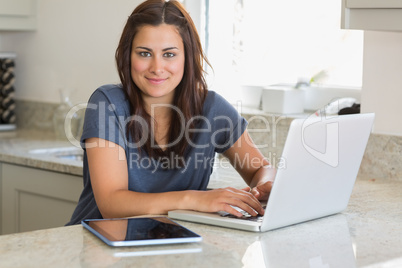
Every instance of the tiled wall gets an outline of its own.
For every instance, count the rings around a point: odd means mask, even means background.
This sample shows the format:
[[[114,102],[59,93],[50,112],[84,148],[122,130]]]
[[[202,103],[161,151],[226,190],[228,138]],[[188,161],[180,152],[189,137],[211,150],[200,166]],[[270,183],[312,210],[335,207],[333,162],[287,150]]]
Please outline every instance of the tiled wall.
[[[59,104],[47,103],[43,103],[30,101],[16,100],[17,128],[20,130],[34,130],[40,132],[42,132],[47,135],[54,135],[53,124],[53,114]]]
[[[279,160],[281,156],[286,139],[290,123],[294,119],[284,116],[277,115],[257,114],[249,114],[242,113],[243,117],[249,122],[248,131],[251,137],[256,145],[271,164],[276,167],[279,163]]]
[[[393,179],[402,180],[402,136],[395,136],[375,134],[371,134],[361,166],[359,173],[359,176],[375,180],[376,179]]]

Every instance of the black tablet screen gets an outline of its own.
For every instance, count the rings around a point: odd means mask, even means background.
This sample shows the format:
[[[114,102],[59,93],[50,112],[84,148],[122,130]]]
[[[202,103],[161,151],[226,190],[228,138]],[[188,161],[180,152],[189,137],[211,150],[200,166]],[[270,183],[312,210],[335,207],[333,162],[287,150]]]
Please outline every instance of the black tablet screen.
[[[144,240],[166,239],[173,238],[180,238],[199,237],[198,235],[178,224],[166,217],[152,217],[148,218],[135,218],[121,219],[83,220],[87,224],[97,232],[106,238],[111,241],[121,241]]]

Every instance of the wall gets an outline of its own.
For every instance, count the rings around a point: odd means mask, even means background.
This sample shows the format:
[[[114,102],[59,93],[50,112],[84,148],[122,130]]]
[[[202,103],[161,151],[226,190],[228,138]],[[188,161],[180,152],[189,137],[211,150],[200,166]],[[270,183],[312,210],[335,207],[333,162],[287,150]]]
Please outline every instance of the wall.
[[[125,21],[134,8],[142,1],[138,0],[121,0],[117,1],[103,0],[40,0],[38,8],[38,30],[33,32],[0,32],[0,51],[13,51],[17,53],[16,85],[16,99],[59,103],[59,87],[66,87],[74,89],[72,98],[74,102],[85,102],[93,91],[99,86],[106,83],[115,83],[119,82],[114,60],[114,55]]]
[[[402,33],[382,32],[376,32],[366,31],[364,41],[363,85],[362,96],[362,112],[376,112],[376,118],[373,132],[378,133],[402,136],[402,74]]]
[[[73,98],[74,102],[85,102],[93,91],[100,85],[107,83],[115,83],[119,81],[114,62],[114,53],[126,18],[141,0],[119,0],[117,5],[115,1],[105,0],[40,0],[38,10],[38,30],[34,32],[8,33],[0,31],[0,51],[14,51],[18,54],[17,63],[16,99],[57,103],[59,98],[58,88],[63,86],[74,88]],[[400,103],[402,96],[402,33],[372,32],[365,32],[363,77],[362,106],[363,112],[377,112],[374,132],[402,136],[402,124],[400,123],[402,115],[402,107]],[[190,1],[184,1],[189,7],[190,13],[194,16],[198,7],[189,5],[194,2]],[[202,24],[199,18],[195,20],[197,24]]]

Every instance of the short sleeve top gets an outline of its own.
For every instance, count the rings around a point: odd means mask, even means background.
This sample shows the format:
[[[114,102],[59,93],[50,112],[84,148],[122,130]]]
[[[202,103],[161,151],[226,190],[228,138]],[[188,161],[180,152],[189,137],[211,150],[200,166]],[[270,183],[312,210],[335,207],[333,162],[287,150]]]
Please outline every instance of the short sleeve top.
[[[130,115],[130,107],[121,85],[106,85],[97,89],[91,96],[86,109],[83,132],[81,139],[81,144],[84,150],[84,161],[83,172],[84,188],[77,207],[68,225],[80,223],[81,219],[96,218],[102,218],[95,201],[92,190],[85,148],[85,141],[89,138],[95,137],[107,140],[117,144],[123,148],[126,155],[128,171],[128,189],[136,192],[153,193],[186,190],[205,190],[214,166],[215,153],[223,153],[239,139],[247,127],[247,121],[239,115],[235,108],[222,97],[214,91],[209,91],[204,103],[202,115],[197,117],[198,121],[197,129],[191,129],[185,125],[182,134],[182,138],[187,138],[188,133],[193,132],[193,138],[189,142],[185,157],[180,168],[166,168],[167,160],[171,163],[179,161],[178,156],[166,156],[171,159],[161,158],[157,159],[150,157],[143,151],[139,152],[138,147],[127,134],[126,127],[130,120],[141,120]]]

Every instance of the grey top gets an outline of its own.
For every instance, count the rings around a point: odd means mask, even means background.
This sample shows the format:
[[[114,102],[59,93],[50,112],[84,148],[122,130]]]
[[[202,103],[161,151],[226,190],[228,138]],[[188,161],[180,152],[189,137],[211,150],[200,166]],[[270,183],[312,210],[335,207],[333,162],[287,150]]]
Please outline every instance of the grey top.
[[[143,151],[139,153],[137,144],[132,141],[131,137],[126,137],[126,126],[129,120],[141,120],[141,118],[134,118],[130,116],[129,103],[120,85],[106,85],[97,89],[91,96],[86,110],[83,133],[81,139],[84,152],[83,174],[84,188],[76,208],[68,225],[80,223],[82,219],[97,218],[102,218],[95,201],[91,185],[87,157],[85,149],[85,140],[92,137],[98,137],[115,143],[121,146],[125,151],[127,161],[129,181],[128,187],[131,191],[150,193],[155,193],[184,190],[206,190],[213,167],[215,157],[215,153],[222,153],[232,146],[244,132],[247,126],[246,120],[240,116],[233,106],[217,93],[209,91],[203,106],[203,115],[199,117],[197,129],[183,129],[183,137],[186,138],[186,130],[191,131],[194,135],[186,152],[182,167],[166,168],[167,162],[166,158],[155,159],[150,157]],[[170,156],[170,162],[175,164],[178,160],[177,156]]]

